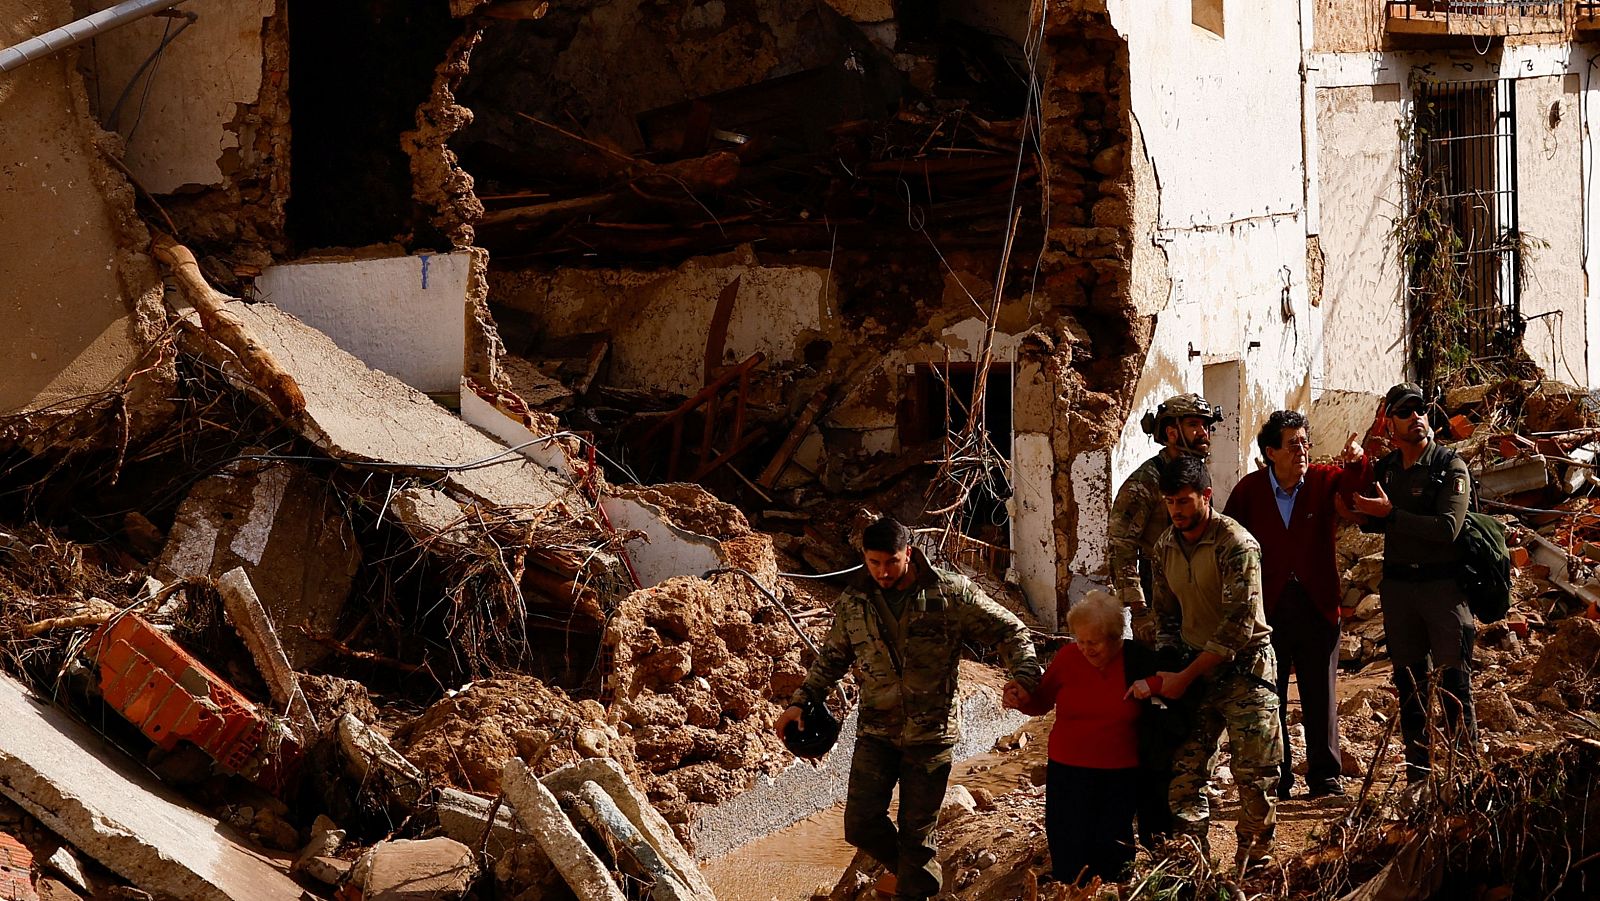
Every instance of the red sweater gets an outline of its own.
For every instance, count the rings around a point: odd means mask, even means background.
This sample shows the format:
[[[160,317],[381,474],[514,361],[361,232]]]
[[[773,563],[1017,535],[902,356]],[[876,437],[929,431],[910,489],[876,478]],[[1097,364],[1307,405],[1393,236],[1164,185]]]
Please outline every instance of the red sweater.
[[[1309,465],[1295,501],[1289,525],[1285,527],[1276,504],[1273,487],[1266,469],[1258,469],[1244,476],[1231,491],[1224,513],[1246,527],[1261,545],[1264,604],[1269,623],[1274,621],[1275,608],[1292,574],[1302,584],[1316,609],[1331,623],[1339,622],[1340,578],[1335,559],[1335,533],[1338,522],[1333,496],[1344,488],[1360,486],[1369,471],[1363,460],[1345,466]]]
[[[1066,765],[1096,769],[1122,769],[1138,766],[1137,720],[1140,713],[1139,702],[1126,698],[1124,658],[1121,652],[1101,671],[1090,664],[1075,644],[1068,644],[1059,651],[1021,711],[1030,715],[1040,715],[1055,707],[1056,719],[1048,740],[1048,759]]]

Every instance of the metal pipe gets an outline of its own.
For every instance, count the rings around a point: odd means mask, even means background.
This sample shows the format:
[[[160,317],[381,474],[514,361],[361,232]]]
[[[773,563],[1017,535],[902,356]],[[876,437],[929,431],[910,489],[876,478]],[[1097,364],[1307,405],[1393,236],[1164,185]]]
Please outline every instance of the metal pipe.
[[[104,32],[177,5],[184,0],[128,0],[69,23],[0,51],[0,73],[9,72],[31,62],[88,40]]]

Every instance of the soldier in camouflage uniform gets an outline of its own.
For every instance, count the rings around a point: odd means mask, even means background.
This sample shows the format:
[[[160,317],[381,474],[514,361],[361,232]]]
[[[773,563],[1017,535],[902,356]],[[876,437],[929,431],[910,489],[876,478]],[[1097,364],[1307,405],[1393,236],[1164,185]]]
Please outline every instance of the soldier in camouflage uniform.
[[[1196,690],[1193,731],[1175,754],[1169,800],[1178,831],[1199,837],[1204,848],[1210,813],[1205,788],[1215,771],[1222,730],[1228,730],[1233,776],[1241,794],[1236,865],[1253,868],[1270,860],[1275,823],[1275,789],[1282,757],[1275,662],[1263,602],[1259,544],[1242,525],[1212,509],[1210,477],[1203,459],[1189,455],[1175,460],[1163,470],[1160,485],[1172,526],[1157,544],[1153,562],[1153,598],[1160,645],[1181,647],[1194,658],[1180,673],[1160,673],[1146,691],[1135,685],[1135,697],[1153,692],[1174,700]]]
[[[942,885],[933,832],[947,785],[960,726],[956,697],[958,664],[963,644],[998,648],[1015,685],[1031,693],[1042,675],[1027,628],[1014,615],[990,599],[968,577],[933,567],[920,550],[909,547],[910,531],[887,516],[868,527],[863,537],[866,572],[835,604],[833,624],[805,680],[775,725],[780,738],[789,722],[800,722],[806,700],[822,701],[853,662],[860,684],[858,736],[850,773],[844,820],[845,840],[875,858],[897,877],[896,898],[929,899]],[[900,788],[898,829],[887,813],[896,782]]]
[[[1221,411],[1196,393],[1172,396],[1144,419],[1142,427],[1164,449],[1140,465],[1124,482],[1114,500],[1109,523],[1109,558],[1112,588],[1131,613],[1135,636],[1148,642],[1155,634],[1154,618],[1147,606],[1145,582],[1156,542],[1166,532],[1169,524],[1158,482],[1164,463],[1187,454],[1205,458],[1209,452],[1211,430],[1221,418]],[[1141,558],[1146,569],[1141,573]]]

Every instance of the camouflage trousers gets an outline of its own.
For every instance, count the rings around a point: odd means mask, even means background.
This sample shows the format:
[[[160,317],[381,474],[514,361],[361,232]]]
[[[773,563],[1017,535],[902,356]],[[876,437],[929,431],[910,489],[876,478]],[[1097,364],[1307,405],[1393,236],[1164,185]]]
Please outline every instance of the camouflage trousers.
[[[917,745],[901,748],[883,738],[859,734],[850,772],[844,815],[844,835],[846,842],[870,855],[898,877],[897,898],[921,901],[939,893],[943,873],[937,858],[935,829],[952,768],[953,745]],[[899,785],[898,828],[887,812],[897,781]]]
[[[1204,837],[1209,826],[1210,804],[1205,790],[1216,769],[1222,731],[1228,731],[1231,770],[1242,800],[1236,830],[1241,847],[1270,845],[1275,827],[1275,792],[1283,750],[1279,720],[1279,701],[1275,687],[1276,669],[1273,654],[1264,649],[1242,655],[1221,673],[1190,688],[1204,692],[1195,706],[1192,731],[1175,753],[1169,797],[1177,831]]]

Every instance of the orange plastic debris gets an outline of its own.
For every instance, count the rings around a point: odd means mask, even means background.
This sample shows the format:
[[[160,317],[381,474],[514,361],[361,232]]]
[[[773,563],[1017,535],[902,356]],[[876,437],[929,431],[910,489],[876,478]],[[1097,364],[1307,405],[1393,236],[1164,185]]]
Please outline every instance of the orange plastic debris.
[[[101,693],[105,701],[136,726],[161,749],[172,750],[185,740],[205,751],[225,768],[273,790],[278,787],[285,759],[292,759],[298,749],[286,738],[268,754],[269,725],[255,705],[148,622],[131,614],[112,619],[95,632],[88,645],[88,655],[98,663]]]
[[[1475,430],[1476,426],[1464,413],[1449,418],[1451,432],[1454,440],[1462,440],[1471,436]]]

